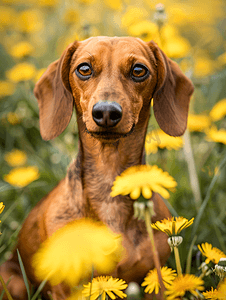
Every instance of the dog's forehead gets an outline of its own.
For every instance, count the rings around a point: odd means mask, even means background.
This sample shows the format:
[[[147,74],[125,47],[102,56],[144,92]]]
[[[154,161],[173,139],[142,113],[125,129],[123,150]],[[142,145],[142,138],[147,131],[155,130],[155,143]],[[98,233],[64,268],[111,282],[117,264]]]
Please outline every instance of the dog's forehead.
[[[121,55],[130,53],[140,55],[144,55],[144,56],[148,55],[147,52],[147,48],[148,48],[145,42],[144,42],[140,39],[132,37],[107,37],[102,36],[98,37],[93,37],[88,39],[81,42],[79,42],[79,46],[77,49],[78,52],[82,52],[83,53],[87,51],[88,52],[92,55],[98,54],[99,56],[101,52],[107,52],[111,53],[114,52],[118,53],[117,52]]]

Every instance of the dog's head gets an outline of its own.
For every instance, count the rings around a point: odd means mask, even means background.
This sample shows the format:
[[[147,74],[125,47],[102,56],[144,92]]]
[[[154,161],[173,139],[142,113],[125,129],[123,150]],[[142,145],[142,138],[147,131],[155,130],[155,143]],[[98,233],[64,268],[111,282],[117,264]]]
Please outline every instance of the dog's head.
[[[98,139],[117,139],[130,133],[139,121],[141,109],[149,111],[150,101],[154,99],[154,112],[158,123],[162,130],[168,134],[174,136],[182,135],[186,128],[189,103],[190,97],[193,91],[193,86],[190,80],[182,73],[177,64],[168,58],[153,41],[146,43],[139,39],[130,37],[94,37],[81,42],[75,42],[66,49],[59,60],[51,64],[37,83],[34,92],[38,100],[40,113],[40,129],[43,139],[48,140],[54,138],[64,131],[70,120],[74,104],[79,115],[82,119],[88,132]]]

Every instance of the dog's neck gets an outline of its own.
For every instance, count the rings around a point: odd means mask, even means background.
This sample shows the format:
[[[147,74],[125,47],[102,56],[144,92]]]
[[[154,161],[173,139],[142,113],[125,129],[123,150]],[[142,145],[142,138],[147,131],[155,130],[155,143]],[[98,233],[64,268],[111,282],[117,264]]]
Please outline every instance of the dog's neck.
[[[149,110],[145,117],[141,118],[134,130],[131,134],[113,143],[105,143],[93,137],[87,132],[84,124],[81,118],[77,118],[80,138],[79,141],[79,152],[76,160],[71,166],[68,172],[68,177],[73,182],[71,185],[71,189],[78,189],[78,184],[82,190],[83,196],[85,199],[84,203],[87,203],[86,212],[89,211],[89,215],[85,216],[103,221],[115,230],[122,231],[122,227],[126,224],[120,224],[120,220],[124,223],[131,217],[133,204],[129,196],[124,196],[110,197],[111,188],[116,177],[121,174],[124,170],[131,166],[142,164],[142,161],[144,153],[144,146],[146,133],[149,117]],[[75,185],[75,175],[78,178]],[[76,194],[74,194],[74,201],[76,201]],[[117,225],[115,218],[117,214]]]

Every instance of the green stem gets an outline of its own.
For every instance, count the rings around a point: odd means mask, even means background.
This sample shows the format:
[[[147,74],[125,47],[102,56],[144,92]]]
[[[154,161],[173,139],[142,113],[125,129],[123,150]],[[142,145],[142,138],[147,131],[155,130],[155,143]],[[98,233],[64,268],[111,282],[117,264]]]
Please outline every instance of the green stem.
[[[146,208],[145,211],[145,222],[148,233],[151,241],[153,253],[153,258],[155,267],[157,271],[158,279],[160,285],[160,289],[159,293],[160,295],[160,299],[162,300],[164,299],[163,296],[165,289],[165,287],[163,283],[161,272],[161,267],[157,250],[154,239],[153,230],[150,223],[151,219],[150,211]]]
[[[9,300],[13,300],[13,299],[10,294],[3,279],[1,275],[0,276],[0,281],[7,296]]]
[[[180,260],[179,251],[177,246],[172,247],[174,248],[174,252],[176,265],[178,277],[180,275],[182,275],[182,270]]]
[[[202,203],[202,199],[201,195],[200,186],[196,169],[194,157],[192,148],[190,140],[190,134],[188,130],[186,130],[186,131],[183,137],[184,137],[184,145],[183,149],[184,151],[185,159],[187,163],[189,174],[189,176],[191,187],[194,197],[195,202],[194,203],[197,211],[198,213],[199,207],[200,207]]]
[[[193,247],[196,241],[197,237],[197,235],[195,235],[190,246],[187,258],[186,269],[186,274],[190,274],[191,269],[192,253]]]

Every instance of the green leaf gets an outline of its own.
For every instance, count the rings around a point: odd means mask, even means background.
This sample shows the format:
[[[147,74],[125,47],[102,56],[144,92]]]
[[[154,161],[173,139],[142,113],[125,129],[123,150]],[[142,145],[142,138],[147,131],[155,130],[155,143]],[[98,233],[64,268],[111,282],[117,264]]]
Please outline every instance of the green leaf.
[[[27,292],[28,296],[28,300],[32,299],[31,298],[30,292],[29,285],[27,277],[23,263],[18,249],[17,250],[17,251],[19,262],[23,277]]]

